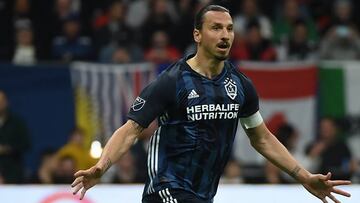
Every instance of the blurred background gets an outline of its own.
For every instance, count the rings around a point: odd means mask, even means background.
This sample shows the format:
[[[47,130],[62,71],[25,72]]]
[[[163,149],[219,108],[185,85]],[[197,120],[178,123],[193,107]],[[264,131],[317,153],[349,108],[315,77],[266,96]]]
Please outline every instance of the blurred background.
[[[248,0],[234,1],[186,0],[0,0],[0,184],[71,184],[75,170],[88,168],[99,158],[102,148],[114,130],[126,122],[126,114],[134,99],[146,85],[174,61],[197,50],[192,38],[194,14],[203,6],[209,3],[218,3],[230,9],[233,18],[235,30],[235,39],[229,59],[243,72],[253,80],[261,99],[260,110],[269,128],[297,159],[312,172],[318,173],[333,172],[333,178],[346,179],[360,183],[360,15],[356,15],[360,2],[353,0]],[[293,180],[264,159],[251,148],[244,132],[239,128],[231,159],[220,182],[226,184],[292,184]],[[155,121],[143,134],[129,152],[103,176],[102,183],[144,183],[146,177],[147,143],[157,125]]]

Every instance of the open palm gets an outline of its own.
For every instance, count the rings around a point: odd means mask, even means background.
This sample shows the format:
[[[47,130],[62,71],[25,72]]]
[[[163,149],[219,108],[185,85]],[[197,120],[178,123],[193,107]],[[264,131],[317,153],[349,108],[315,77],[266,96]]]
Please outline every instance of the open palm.
[[[327,175],[323,175],[319,174],[312,175],[307,183],[304,183],[303,186],[311,193],[315,196],[322,200],[323,203],[328,203],[326,199],[326,197],[328,197],[333,201],[336,203],[340,203],[340,201],[336,199],[334,195],[331,193],[334,193],[348,197],[350,197],[349,193],[339,189],[335,188],[335,186],[346,185],[348,185],[352,183],[350,181],[342,180],[330,180],[331,176],[331,175],[330,171]]]

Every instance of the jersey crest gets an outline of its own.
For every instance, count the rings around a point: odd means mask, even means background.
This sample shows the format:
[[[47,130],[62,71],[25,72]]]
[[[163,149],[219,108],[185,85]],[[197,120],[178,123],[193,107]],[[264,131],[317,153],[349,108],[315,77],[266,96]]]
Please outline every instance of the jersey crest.
[[[235,81],[229,78],[226,78],[224,82],[225,86],[225,89],[227,94],[231,99],[235,99],[235,98],[237,95],[237,87]]]

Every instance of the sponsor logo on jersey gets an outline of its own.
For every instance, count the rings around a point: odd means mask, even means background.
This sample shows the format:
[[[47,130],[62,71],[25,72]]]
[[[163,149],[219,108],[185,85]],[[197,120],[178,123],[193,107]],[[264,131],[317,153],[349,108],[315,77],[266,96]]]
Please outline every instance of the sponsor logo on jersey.
[[[203,120],[227,119],[237,119],[239,109],[240,105],[238,104],[205,104],[203,105],[197,105],[189,107],[187,107],[187,116],[188,120],[192,121]]]
[[[138,111],[143,108],[143,107],[146,102],[145,100],[140,97],[137,97],[132,105],[132,107],[131,107],[133,111]]]
[[[193,89],[189,94],[187,98],[190,99],[198,98],[199,96],[195,90]]]
[[[227,94],[231,99],[235,99],[235,98],[237,95],[237,87],[235,81],[229,78],[226,78],[224,82],[225,86],[225,89]]]

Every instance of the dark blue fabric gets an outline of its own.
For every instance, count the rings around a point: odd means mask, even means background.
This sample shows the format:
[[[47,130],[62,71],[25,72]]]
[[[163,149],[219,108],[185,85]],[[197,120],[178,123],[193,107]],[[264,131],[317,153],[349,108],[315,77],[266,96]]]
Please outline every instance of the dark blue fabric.
[[[148,161],[149,177],[144,190],[144,197],[165,188],[176,188],[188,191],[205,201],[210,201],[216,193],[220,176],[230,156],[234,138],[237,130],[239,117],[248,116],[258,111],[258,99],[257,94],[250,80],[236,70],[230,63],[226,62],[222,73],[212,79],[208,79],[191,69],[184,58],[171,66],[160,75],[158,79],[142,91],[139,97],[144,104],[141,109],[130,109],[128,117],[143,126],[147,126],[154,118],[160,116],[159,128],[151,139],[149,146],[149,156]]]

